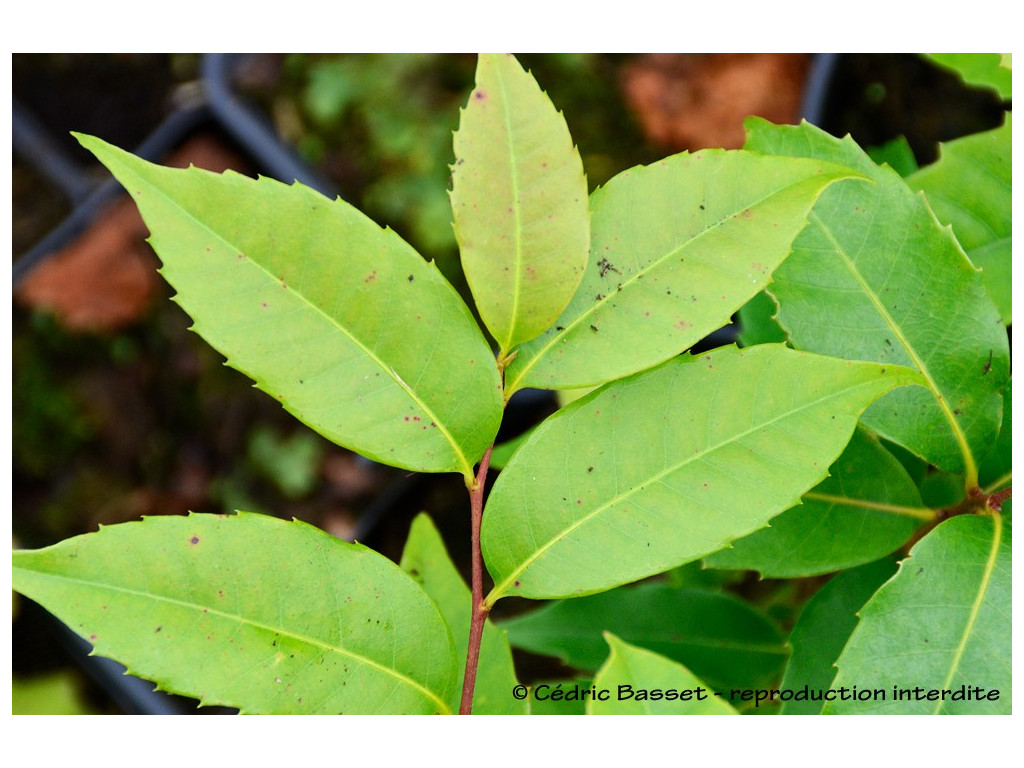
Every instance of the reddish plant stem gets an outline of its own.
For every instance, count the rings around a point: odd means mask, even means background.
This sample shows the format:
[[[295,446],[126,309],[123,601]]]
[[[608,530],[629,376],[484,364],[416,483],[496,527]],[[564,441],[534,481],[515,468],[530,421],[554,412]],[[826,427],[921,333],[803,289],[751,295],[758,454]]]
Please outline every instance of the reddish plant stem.
[[[493,444],[485,453],[480,463],[474,487],[470,489],[471,509],[471,569],[472,613],[465,673],[459,714],[471,714],[481,646],[485,622],[489,608],[483,601],[483,564],[480,539],[484,497],[484,488],[492,451]]]
[[[987,497],[986,504],[988,507],[996,511],[1001,511],[1003,502],[1007,499],[1012,497],[1012,486],[991,494]]]

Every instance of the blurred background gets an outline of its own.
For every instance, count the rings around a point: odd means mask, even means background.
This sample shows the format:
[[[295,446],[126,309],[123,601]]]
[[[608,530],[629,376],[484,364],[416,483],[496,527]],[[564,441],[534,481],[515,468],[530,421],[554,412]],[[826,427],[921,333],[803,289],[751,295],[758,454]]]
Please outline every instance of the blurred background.
[[[449,54],[14,54],[13,59],[13,546],[36,547],[144,515],[245,510],[305,520],[341,538],[358,540],[397,560],[413,515],[427,509],[440,528],[454,559],[468,571],[468,514],[460,477],[414,475],[370,462],[327,442],[298,423],[188,330],[190,319],[172,302],[134,206],[69,133],[90,133],[157,162],[298,180],[350,202],[403,236],[465,293],[451,226],[447,194],[452,132],[474,79],[475,56]],[[564,113],[593,189],[624,169],[683,150],[743,146],[742,120],[751,113],[781,124],[807,119],[836,135],[848,134],[902,173],[934,160],[938,142],[1000,125],[1003,107],[989,92],[969,89],[953,75],[912,54],[525,54],[518,56]],[[14,597],[13,668],[15,713],[224,712],[150,691],[152,685],[122,677],[118,666],[85,656],[89,648],[30,601]],[[515,398],[499,437],[508,439],[558,407],[548,394],[526,392]],[[763,583],[747,587],[746,599],[761,600],[783,626],[792,618],[794,601]]]

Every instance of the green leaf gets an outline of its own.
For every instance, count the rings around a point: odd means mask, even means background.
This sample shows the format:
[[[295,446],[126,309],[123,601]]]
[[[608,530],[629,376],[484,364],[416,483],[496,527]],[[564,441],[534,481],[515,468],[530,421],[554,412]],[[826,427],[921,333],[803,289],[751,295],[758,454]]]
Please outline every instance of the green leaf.
[[[738,339],[740,345],[746,347],[761,344],[787,342],[788,338],[785,332],[778,324],[775,318],[778,309],[772,297],[766,291],[762,291],[750,299],[738,312],[738,317],[740,328]]]
[[[748,147],[767,153],[802,156],[849,164],[872,178],[873,184],[844,184],[823,193],[809,218],[810,224],[794,242],[794,252],[775,273],[775,282],[769,289],[779,305],[778,319],[795,347],[833,356],[905,365],[923,373],[927,388],[908,388],[888,395],[865,413],[864,424],[943,469],[976,478],[976,463],[995,437],[1000,421],[1001,393],[1008,376],[1009,354],[1006,334],[981,278],[947,228],[940,226],[924,200],[890,169],[877,166],[848,138],[840,141],[805,123],[798,127],[774,126],[754,117],[748,120]]]
[[[791,633],[789,642],[792,653],[779,689],[801,692],[805,686],[809,692],[805,700],[791,699],[782,703],[780,715],[803,715],[820,714],[824,703],[822,693],[815,698],[815,693],[829,691],[836,674],[835,663],[857,623],[857,613],[878,588],[896,572],[896,564],[894,560],[882,559],[838,574],[821,587],[804,607]]]
[[[1012,72],[1009,61],[1009,54],[989,53],[930,53],[924,55],[942,67],[955,71],[966,84],[993,88],[1006,101],[1012,97]]]
[[[521,445],[525,443],[529,438],[534,428],[533,426],[522,433],[506,441],[495,446],[492,452],[489,467],[494,470],[502,470]]]
[[[866,152],[876,164],[880,165],[884,163],[888,165],[902,177],[907,177],[918,169],[916,158],[906,136],[900,135],[879,146],[869,147]]]
[[[458,668],[463,670],[466,661],[472,610],[471,593],[449,557],[440,535],[427,515],[422,513],[413,521],[401,560],[401,568],[411,576],[436,603],[452,632]],[[484,630],[473,702],[473,714],[528,714],[529,708],[526,701],[518,701],[511,695],[517,681],[510,648],[504,631],[496,627],[488,620]],[[461,678],[453,690],[449,703],[453,711],[458,711],[462,690]]]
[[[1006,326],[1011,324],[1012,182],[1011,134],[1013,118],[1007,112],[1004,125],[999,128],[941,144],[939,160],[909,177],[906,181],[913,189],[923,190],[939,222],[951,225],[958,240],[975,266],[981,268],[986,288],[999,311]]]
[[[1003,423],[997,440],[991,451],[982,464],[979,477],[983,488],[992,491],[1001,489],[1009,485],[1012,478],[1012,425],[1011,410],[1012,402],[1011,391],[1012,379],[1004,391]]]
[[[310,432],[303,430],[287,437],[281,437],[269,426],[257,426],[253,431],[248,447],[248,457],[260,474],[271,481],[288,498],[297,498],[308,494],[316,487],[323,450],[323,442]]]
[[[475,87],[463,112],[454,139],[455,163],[452,167],[451,203],[464,272],[484,322],[500,346],[502,355],[547,330],[567,305],[580,282],[588,259],[589,229],[586,180],[581,161],[562,116],[534,80],[511,55],[480,54]]]
[[[511,393],[524,387],[561,389],[596,385],[643,370],[679,354],[729,321],[732,314],[770,282],[773,271],[789,252],[794,237],[806,224],[806,215],[822,190],[834,181],[858,175],[849,169],[818,161],[796,162],[739,151],[708,150],[693,154],[681,153],[655,164],[623,172],[591,196],[591,246],[589,263],[582,284],[563,314],[545,334],[520,348],[506,371],[506,390]]]
[[[119,660],[133,674],[157,682],[160,688],[200,699],[204,705],[231,705],[246,713],[367,714],[448,712],[456,671],[451,635],[436,606],[408,576],[384,557],[360,545],[343,542],[307,524],[242,513],[237,516],[203,515],[157,517],[109,527],[36,551],[14,551],[13,588],[44,606],[92,644],[97,654]]]
[[[586,714],[582,691],[591,689],[593,684],[593,678],[576,677],[572,679],[562,680],[546,680],[538,681],[530,685],[530,714],[544,716],[551,715],[566,716]],[[574,695],[570,695],[567,701],[566,697],[570,691],[579,692]]]
[[[154,166],[95,138],[80,136],[80,141],[108,167],[134,197],[153,235],[150,240],[163,262],[162,273],[177,290],[176,300],[195,320],[194,329],[296,417],[332,441],[383,463],[420,471],[455,471],[472,481],[474,465],[492,441],[500,420],[502,404],[499,376],[490,349],[465,304],[432,263],[428,264],[392,231],[382,229],[342,200],[329,201],[303,185],[287,186],[266,178],[255,181],[231,172],[220,175],[193,168],[182,170]]]
[[[648,650],[631,645],[608,633],[604,634],[611,652],[595,679],[594,684],[597,690],[608,690],[607,700],[587,700],[586,714],[597,715],[735,715],[740,714],[723,700],[710,692],[704,683],[684,666]],[[672,701],[663,697],[669,690],[673,695]],[[659,692],[655,695],[652,688]]]
[[[1010,714],[1011,700],[1011,566],[1010,525],[999,516],[962,515],[943,522],[916,545],[894,578],[881,588],[860,612],[860,621],[837,663],[838,673],[833,686],[882,691],[886,696],[864,700],[833,701],[825,706],[825,714]],[[977,687],[998,693],[997,700],[952,700],[952,695],[963,695]],[[894,700],[905,689],[904,700]]]
[[[761,345],[743,350],[728,346],[705,355],[679,357],[657,368],[607,386],[566,407],[542,423],[510,461],[494,485],[483,517],[482,546],[486,565],[496,584],[487,602],[509,595],[544,598],[584,595],[643,578],[707,555],[762,526],[772,517],[794,505],[802,494],[818,483],[849,440],[860,413],[873,400],[894,387],[919,382],[919,376],[902,368],[832,359],[791,351],[780,345]]]
[[[771,520],[771,525],[733,543],[732,547],[713,554],[703,561],[710,567],[757,570],[766,578],[790,578],[823,574],[870,562],[897,549],[922,525],[935,519],[935,512],[923,507],[917,488],[902,465],[868,431],[858,429],[841,456],[829,470],[830,476],[803,497],[801,503]]]
[[[502,623],[513,646],[537,654],[557,657],[565,664],[583,671],[595,670],[606,660],[607,648],[601,633],[608,631],[686,666],[715,689],[748,688],[770,684],[777,680],[789,653],[780,631],[769,620],[739,599],[723,593],[658,584],[642,584],[577,599],[554,602]]]
[[[14,677],[11,681],[12,715],[83,715],[102,714],[85,700],[80,689],[80,678],[72,668],[64,671],[50,672],[44,675],[27,678]]]

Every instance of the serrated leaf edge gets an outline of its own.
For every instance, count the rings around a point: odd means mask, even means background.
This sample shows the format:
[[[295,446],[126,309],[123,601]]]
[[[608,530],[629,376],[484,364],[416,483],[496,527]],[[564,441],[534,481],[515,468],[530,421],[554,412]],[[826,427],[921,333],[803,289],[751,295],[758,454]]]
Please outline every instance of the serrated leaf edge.
[[[71,578],[57,574],[45,573],[47,578],[65,582],[94,586],[113,592],[138,596],[158,602],[173,604],[219,616],[230,621],[268,631],[330,652],[337,653],[354,661],[379,670],[399,682],[421,693],[424,697],[437,705],[440,712],[451,713],[449,705],[435,693],[420,683],[395,670],[382,665],[378,662],[340,647],[298,634],[283,628],[274,627],[219,610],[211,606],[203,605],[97,582]],[[139,676],[156,683],[159,689],[194,696],[196,692],[180,691],[172,685],[164,688],[161,676],[151,676],[144,672],[138,672]],[[317,528],[294,518],[291,523],[311,528],[327,537],[326,533]],[[235,702],[207,700],[203,703],[237,706]],[[381,557],[378,553],[356,543],[359,548]],[[162,516],[144,516],[141,522],[160,518]],[[89,654],[110,658],[94,650]],[[98,533],[109,526],[100,525]],[[425,596],[431,603],[436,608],[432,598]],[[27,553],[42,550],[23,550]],[[188,518],[196,514],[190,512]],[[399,569],[403,576],[408,575]],[[241,516],[248,513],[238,513]],[[124,663],[117,659],[113,660]]]
[[[391,378],[437,427],[451,448],[461,473],[470,483],[474,477],[473,465],[443,422],[390,365],[388,365],[349,330],[295,289],[289,289],[292,295],[338,330],[383,372]],[[92,136],[75,133],[75,137],[89,150],[95,153],[91,144],[99,143],[132,162],[137,161],[162,171],[192,173],[198,177],[232,175],[246,180],[254,185],[279,186],[284,188],[306,190],[323,198],[328,205],[343,206],[381,229],[384,234],[396,238],[415,253],[414,249],[389,227],[382,227],[357,209],[344,202],[340,197],[329,199],[297,181],[289,185],[264,175],[253,179],[236,172],[214,173],[191,165],[186,169],[163,167],[141,159],[126,151]],[[137,171],[132,170],[139,182],[194,222],[201,229],[207,232],[218,242],[230,247],[230,243],[180,205],[175,199],[164,194],[159,187],[145,179]],[[218,349],[225,357],[228,365],[252,379],[261,391],[274,396],[264,385],[259,377],[234,362],[229,354]],[[279,279],[258,261],[249,261],[272,280]],[[198,329],[204,324],[194,319],[190,329],[202,336]],[[155,236],[151,234],[146,241],[156,250],[152,242]],[[171,299],[181,306],[177,293]],[[162,267],[158,271],[162,276],[166,268]],[[430,265],[440,274],[436,266],[431,261]]]
[[[505,383],[506,399],[521,388],[529,385],[523,383],[529,372],[549,351],[559,343],[575,328],[586,323],[597,309],[616,299],[619,290],[590,304],[583,312],[571,321],[559,317],[560,327],[530,359],[523,367],[513,371],[514,375]],[[620,284],[623,290],[660,266],[727,223],[742,216],[743,211],[737,211],[713,223],[688,240],[663,254]],[[734,153],[757,154],[743,150],[703,150],[695,153],[682,152],[665,159],[660,164],[680,158],[703,156],[707,155],[724,156]],[[808,179],[804,177],[749,204],[743,210],[751,210],[796,187],[805,184]],[[633,174],[638,177],[659,164],[634,167],[614,178],[591,194],[591,202],[603,193],[618,178]],[[819,194],[833,183],[846,179],[869,180],[854,169],[846,168],[846,175],[837,175],[822,185]],[[562,389],[593,386],[605,383],[610,379],[602,379],[597,381],[573,382],[568,384],[545,388]],[[793,241],[808,226],[809,216],[805,216],[804,222],[796,231]],[[675,350],[661,360],[655,361],[650,367],[670,358],[684,350]],[[844,167],[827,161],[819,161],[825,165],[839,168]],[[769,278],[762,290],[773,281]]]
[[[574,530],[589,522],[607,509],[692,462],[700,458],[780,420],[834,398],[834,393],[830,393],[813,401],[805,403],[767,421],[759,423],[745,432],[730,436],[728,440],[707,447],[699,453],[657,473],[646,480],[598,507],[574,522],[536,550],[499,583],[496,583],[484,600],[487,605],[493,605],[524,571],[551,547],[558,543]],[[749,531],[735,536],[730,536],[710,551],[717,551],[727,546],[732,542],[750,533]],[[799,505],[802,494],[798,494],[784,509]],[[820,477],[815,482],[815,486],[828,476],[827,466]],[[886,366],[895,369],[902,369],[913,376],[916,372],[900,366]],[[864,382],[848,389],[858,389],[869,385],[873,382]],[[907,381],[892,387],[910,385],[917,382]],[[583,403],[589,401],[589,396],[577,402]],[[599,394],[600,390],[594,393],[594,397]]]

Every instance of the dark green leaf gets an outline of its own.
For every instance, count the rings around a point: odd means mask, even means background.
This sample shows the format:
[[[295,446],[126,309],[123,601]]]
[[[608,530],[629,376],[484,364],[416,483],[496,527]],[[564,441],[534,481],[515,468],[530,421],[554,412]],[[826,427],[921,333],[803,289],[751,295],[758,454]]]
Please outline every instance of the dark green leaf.
[[[873,161],[879,165],[886,164],[904,178],[908,176],[918,169],[918,165],[912,149],[905,136],[901,135],[879,146],[868,148],[867,152]]]
[[[991,451],[982,464],[980,475],[982,486],[990,491],[998,490],[1008,485],[1012,477],[1012,428],[1011,409],[1012,405],[1011,388],[1012,381],[1007,384],[1004,396],[1003,423],[997,440]]]
[[[715,689],[748,688],[769,684],[777,679],[788,653],[783,637],[772,623],[741,600],[722,593],[693,589],[682,589],[661,584],[645,584],[634,587],[624,587],[593,596],[556,602],[503,623],[513,646],[542,655],[555,656],[570,666],[586,671],[597,670],[609,653],[601,633],[608,631],[684,665]]]
[[[714,567],[756,570],[767,578],[790,578],[827,573],[873,561],[899,547],[922,525],[935,519],[935,512],[923,507],[918,490],[901,464],[868,431],[858,429],[837,462],[829,469],[830,476],[802,498],[802,503],[772,519],[769,526],[733,543],[731,547],[705,558],[705,564]]]
[[[781,714],[796,715],[820,714],[824,703],[823,693],[829,691],[836,674],[835,663],[857,623],[857,613],[878,588],[896,572],[895,560],[884,559],[840,573],[820,588],[803,609],[791,633],[789,642],[792,652],[780,688],[800,692],[806,686],[808,693],[806,700],[790,700],[782,703]],[[818,700],[814,700],[814,693],[819,693]]]
[[[752,297],[738,312],[738,317],[740,328],[738,339],[741,346],[752,346],[758,344],[786,342],[788,339],[784,330],[780,327],[775,318],[778,308],[770,294],[763,291]]]

